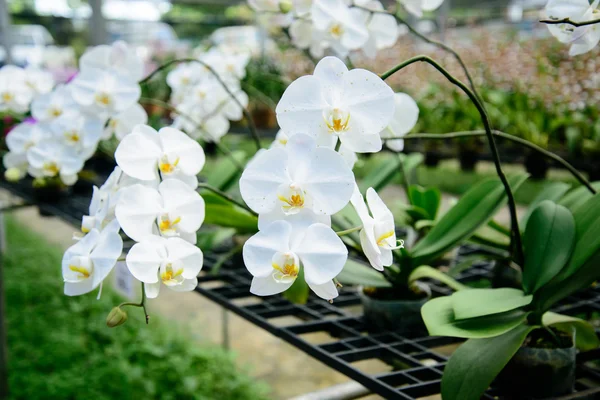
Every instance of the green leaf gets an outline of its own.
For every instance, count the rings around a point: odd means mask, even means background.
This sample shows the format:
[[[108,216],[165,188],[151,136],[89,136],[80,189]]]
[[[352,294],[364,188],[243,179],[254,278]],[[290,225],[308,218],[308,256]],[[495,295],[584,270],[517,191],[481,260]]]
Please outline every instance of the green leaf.
[[[523,216],[520,221],[520,225],[522,228],[526,227],[528,219],[533,211],[542,201],[547,200],[558,202],[564,195],[568,191],[571,186],[569,184],[561,182],[554,182],[544,187],[531,202],[526,212]]]
[[[533,296],[524,294],[522,290],[511,288],[503,288],[491,289],[488,288],[484,289],[472,289],[460,291],[455,293],[451,296],[455,319],[466,319],[501,313],[523,307],[531,303]]]
[[[527,336],[535,327],[522,324],[496,337],[481,339],[471,339],[466,342],[455,351],[445,367],[441,385],[441,393],[444,400],[479,400],[485,391],[522,345]]]
[[[286,290],[283,294],[284,297],[291,302],[297,304],[306,304],[310,293],[310,289],[304,277],[303,267],[301,268],[297,277],[291,287]]]
[[[581,186],[566,194],[558,203],[570,209],[574,213],[580,207],[585,203],[592,197],[592,193],[585,186]],[[600,190],[600,181],[598,182],[594,182],[590,185],[596,190]]]
[[[231,187],[238,179],[241,173],[236,165],[229,157],[220,157],[209,170],[203,171],[203,176],[207,177],[207,183],[214,187],[218,188],[225,191]],[[246,159],[246,154],[242,151],[234,151],[231,156],[239,163],[243,165]]]
[[[494,178],[479,183],[462,196],[455,206],[450,209],[437,223],[425,237],[415,245],[412,252],[414,265],[425,264],[467,239],[483,224],[494,215],[497,210],[506,202],[506,195],[502,184],[498,179]],[[510,187],[515,190],[526,180],[527,175],[521,174],[509,178]]]
[[[258,230],[258,221],[257,217],[242,209],[231,204],[206,204],[205,216],[206,215],[204,223],[216,225],[223,227],[235,228],[239,233],[256,233]]]
[[[409,284],[419,279],[428,278],[436,280],[457,291],[465,289],[468,289],[468,287],[455,280],[448,275],[436,269],[425,265],[423,265],[413,270],[409,277]]]
[[[423,154],[419,153],[412,153],[408,154],[400,153],[399,158],[403,164],[404,171],[409,174],[423,162],[424,158]]]
[[[341,273],[335,278],[343,284],[361,285],[369,287],[390,287],[391,285],[389,281],[387,281],[382,273],[378,272],[369,266],[351,259],[348,259]]]
[[[538,205],[529,218],[523,238],[525,253],[525,259],[523,271],[523,287],[527,293],[533,293],[539,289],[557,275],[570,259],[575,243],[576,228],[573,216],[568,209],[546,199]]]
[[[367,189],[371,187],[377,191],[384,187],[393,179],[394,175],[400,173],[399,161],[395,158],[390,159],[388,158],[382,158],[372,170],[359,184],[359,186],[361,193],[365,193]]]
[[[453,306],[452,296],[445,296],[428,301],[421,309],[422,316],[430,335],[435,336],[446,336],[466,338],[484,338],[498,336],[514,328],[525,321],[528,314],[522,310],[518,309],[502,313],[467,319],[459,320],[455,318]],[[463,293],[461,291],[454,294]]]
[[[575,335],[576,347],[581,351],[589,351],[595,349],[600,346],[600,342],[593,326],[587,321],[577,318],[551,312],[546,312],[542,317],[542,322],[544,326],[552,326],[567,333],[571,333],[571,328],[575,328]]]
[[[410,185],[408,189],[408,193],[411,204],[426,211],[427,215],[426,219],[435,220],[441,199],[441,192],[435,188],[430,188],[426,189],[417,185]]]

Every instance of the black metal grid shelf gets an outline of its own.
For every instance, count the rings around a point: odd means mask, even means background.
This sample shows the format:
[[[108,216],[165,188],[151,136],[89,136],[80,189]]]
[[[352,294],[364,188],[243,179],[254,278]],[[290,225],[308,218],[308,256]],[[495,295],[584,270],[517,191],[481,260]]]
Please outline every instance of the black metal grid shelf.
[[[292,304],[281,296],[257,297],[249,292],[251,277],[240,261],[231,260],[216,271],[210,271],[216,260],[216,254],[205,254],[205,268],[201,273],[196,291],[252,323],[293,345],[297,348],[363,385],[371,391],[387,399],[415,400],[439,394],[441,377],[450,349],[462,341],[456,338],[420,336],[406,337],[393,332],[369,333],[363,319],[359,298],[355,288],[345,287],[340,290],[340,296],[331,304],[312,295],[305,305]],[[60,203],[40,203],[28,183],[12,184],[0,180],[0,186],[39,208],[42,214],[56,216],[74,225],[79,225],[83,215],[87,213],[89,194],[71,194],[61,199]],[[560,399],[600,399],[600,350],[578,354],[576,393]],[[600,319],[600,286],[569,297],[558,304],[554,311],[592,320]],[[491,275],[490,266],[479,262],[458,277],[461,282],[466,283],[488,279]],[[356,364],[373,360],[386,365],[385,372],[370,373]],[[428,281],[435,296],[449,294],[449,289]],[[464,246],[459,249],[456,261],[479,250],[468,246]],[[317,333],[327,338],[325,342],[315,343],[310,336]],[[483,398],[495,400],[499,396],[492,388]],[[282,318],[286,321],[295,321],[285,326],[280,323]]]

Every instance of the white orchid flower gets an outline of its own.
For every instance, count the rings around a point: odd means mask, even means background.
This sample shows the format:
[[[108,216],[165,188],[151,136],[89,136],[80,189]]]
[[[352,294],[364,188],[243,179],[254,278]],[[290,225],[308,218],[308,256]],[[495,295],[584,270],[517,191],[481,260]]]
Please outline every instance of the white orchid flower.
[[[203,75],[201,65],[197,63],[182,63],[169,72],[166,79],[168,86],[175,92],[182,91],[186,91],[190,89],[198,83],[199,83]]]
[[[123,111],[120,112],[115,115],[111,116],[105,129],[102,138],[105,139],[109,139],[114,134],[119,141],[123,139],[127,135],[132,132],[135,126],[141,124],[145,125],[148,121],[148,116],[144,108],[140,104],[136,103]]]
[[[350,51],[360,49],[368,41],[369,35],[364,19],[363,10],[356,8],[350,8],[344,0],[314,0],[311,10],[312,20],[316,29],[326,33],[324,38],[332,49],[341,57],[347,56]]]
[[[243,110],[248,106],[249,102],[249,98],[247,94],[236,85],[238,87],[231,87],[230,85],[230,90],[235,97],[235,100],[232,96],[228,95],[220,107],[220,111],[225,117],[231,121],[240,121],[243,117]]]
[[[92,112],[107,118],[130,107],[139,100],[141,93],[141,89],[137,82],[126,75],[119,74],[114,71],[89,68],[80,72],[71,83],[70,86],[73,98],[82,106]]]
[[[127,266],[134,277],[145,283],[146,295],[150,298],[156,298],[159,294],[161,283],[170,289],[178,292],[191,291],[197,287],[197,276],[203,265],[203,254],[199,248],[177,237],[165,238],[154,236],[150,236],[132,247],[126,257]]]
[[[170,179],[160,183],[157,190],[137,184],[122,190],[115,211],[116,217],[124,232],[132,239],[139,242],[148,236],[155,234],[167,237],[177,236],[192,243],[196,243],[196,233],[204,221],[205,213],[205,203],[201,196],[186,184],[176,179]]]
[[[122,240],[118,232],[119,228],[117,224],[113,223],[108,225],[102,232],[96,229],[92,229],[89,233],[68,249],[63,256],[62,265],[62,273],[65,284],[64,289],[64,293],[69,296],[75,296],[88,293],[97,288],[108,275],[115,265],[122,252],[123,244]]]
[[[404,247],[402,240],[398,246],[396,239],[395,226],[393,215],[389,209],[383,202],[373,188],[369,188],[366,194],[369,208],[368,210],[363,197],[356,186],[351,202],[362,222],[363,226],[360,232],[361,246],[371,265],[376,269],[382,271],[384,266],[390,266],[393,261],[393,257],[392,250]]]
[[[39,95],[49,93],[54,86],[54,79],[51,73],[49,72],[34,66],[29,66],[25,68],[25,84],[33,91],[35,95]]]
[[[93,186],[93,192],[88,212],[90,213],[82,217],[81,231],[84,233],[88,233],[93,229],[102,230],[108,214],[109,194],[96,186]]]
[[[390,14],[377,12],[372,13],[365,10],[361,10],[369,35],[367,42],[362,47],[363,53],[369,58],[374,59],[379,51],[393,46],[396,42],[399,36],[400,32],[398,25],[394,16]],[[382,11],[385,9],[379,0],[371,0],[364,3],[364,7],[377,11]]]
[[[386,139],[386,146],[392,150],[398,152],[404,151],[404,140],[402,138],[414,128],[418,120],[419,113],[419,109],[417,104],[412,97],[404,93],[397,93],[394,95],[395,107],[394,115],[388,126],[381,133],[381,138]]]
[[[3,165],[5,168],[5,179],[10,182],[15,182],[20,180],[24,178],[27,174],[29,166],[26,153],[17,153],[9,151],[3,155]]]
[[[288,289],[294,282],[303,268],[304,278],[311,289],[320,297],[329,300],[337,297],[338,293],[335,285],[332,281],[341,271],[346,263],[348,252],[342,241],[331,228],[323,224],[318,223],[308,226],[303,234],[293,235],[292,225],[286,221],[275,221],[247,240],[243,248],[243,257],[247,269],[254,276],[250,290],[254,295],[265,296],[280,293]]]
[[[144,125],[137,125],[131,134],[124,137],[115,151],[115,158],[117,163],[126,174],[134,178],[146,181],[157,180],[159,176],[165,179],[173,178],[182,179],[192,186],[197,187],[197,175],[204,165],[205,161],[204,151],[199,144],[184,133],[176,129],[167,127],[157,132],[151,127]]]
[[[13,128],[6,136],[6,142],[8,149],[12,152],[20,154],[26,153],[28,149],[36,145],[45,139],[49,139],[52,135],[49,125],[41,123],[33,123],[23,122]]]
[[[277,133],[275,137],[275,139],[272,143],[270,147],[272,148],[277,147],[284,147],[287,145],[289,138],[287,134],[282,130],[280,129]]]
[[[382,142],[379,134],[390,122],[394,113],[394,94],[390,87],[376,75],[371,72],[361,69],[348,70],[342,61],[334,57],[326,57],[320,61],[316,67],[313,75],[301,77],[292,83],[285,91],[276,109],[277,117],[280,127],[290,136],[306,132],[313,133],[318,139],[319,144],[334,146],[338,139],[349,150],[360,153],[380,151],[382,147]]]
[[[600,41],[600,26],[596,24],[578,27],[575,27],[569,24],[547,24],[548,28],[553,36],[563,43],[572,44],[569,52],[570,56],[576,56],[588,52],[598,45]],[[545,12],[550,19],[561,19],[568,18],[574,22],[582,22],[600,18],[600,11],[598,8],[600,1],[596,0],[590,5],[588,0],[551,0],[546,4]]]
[[[228,50],[226,46],[222,46],[213,48],[199,57],[199,59],[211,67],[219,76],[223,81],[230,83],[239,83],[246,75],[246,69],[251,57],[251,53],[248,51],[234,51]],[[214,78],[210,72],[204,67],[203,67],[210,78]]]
[[[89,159],[95,152],[103,132],[104,121],[90,115],[86,115],[78,113],[68,113],[59,117],[52,122],[50,126],[55,138],[67,146],[71,147],[85,160]]]
[[[208,117],[203,117],[196,114],[192,117],[186,114],[186,117],[179,117],[174,123],[174,127],[178,124],[182,124],[182,128],[193,138],[197,140],[200,139],[208,142],[212,142],[216,143],[220,142],[221,138],[229,132],[230,124],[229,120],[225,116],[218,114]]]
[[[83,54],[79,61],[81,71],[96,70],[112,70],[131,79],[136,82],[140,81],[144,75],[144,61],[136,54],[135,50],[122,41],[117,41],[110,45],[102,45],[94,47]]]
[[[424,12],[428,12],[436,10],[440,7],[444,0],[398,0],[404,7],[408,12],[418,17],[422,17]]]
[[[35,146],[30,148],[27,153],[27,158],[30,165],[29,174],[36,178],[49,178],[59,176],[63,183],[70,186],[76,182],[78,177],[77,174],[83,167],[84,161],[78,154],[76,149],[51,139],[47,139],[42,141]]]
[[[341,156],[331,149],[316,146],[315,140],[307,135],[298,134],[291,137],[285,148],[271,148],[256,156],[247,166],[240,180],[240,190],[242,197],[251,209],[260,214],[270,212],[279,207],[285,214],[296,214],[305,207],[319,214],[332,215],[340,210],[348,203],[354,188],[354,175]]]
[[[39,96],[32,102],[31,109],[32,116],[38,121],[48,122],[52,121],[65,114],[79,111],[79,107],[72,97],[69,87],[64,85],[58,85],[54,90],[46,94]]]
[[[23,69],[12,65],[7,65],[0,68],[0,112],[6,111],[10,111],[18,113],[23,113],[27,111],[30,103],[34,94],[32,90],[26,83],[26,75]]]

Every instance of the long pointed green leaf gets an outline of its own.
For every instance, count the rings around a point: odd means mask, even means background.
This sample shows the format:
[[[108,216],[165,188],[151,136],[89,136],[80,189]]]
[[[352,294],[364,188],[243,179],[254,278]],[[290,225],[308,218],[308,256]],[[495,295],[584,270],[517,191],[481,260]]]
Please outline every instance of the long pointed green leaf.
[[[479,400],[485,391],[518,350],[527,336],[535,327],[521,324],[513,329],[499,336],[483,339],[470,339],[456,350],[445,367],[441,385],[443,400]]]
[[[409,282],[413,282],[419,279],[428,278],[436,280],[457,291],[469,288],[454,279],[450,276],[443,272],[429,266],[423,265],[417,268],[410,274],[409,278]]]
[[[525,306],[531,303],[533,296],[526,296],[522,290],[511,288],[500,288],[496,289],[469,289],[454,293],[451,297],[455,318],[460,319],[465,319],[506,312]]]
[[[258,221],[257,217],[238,207],[228,204],[206,204],[206,215],[204,223],[216,225],[230,228],[234,228],[241,233],[254,233],[258,231]]]
[[[390,282],[386,280],[382,273],[378,272],[368,265],[349,259],[341,273],[335,278],[343,284],[363,285],[369,287],[389,287],[391,286]]]
[[[533,211],[541,202],[545,200],[549,200],[554,202],[558,202],[571,187],[569,184],[561,182],[555,182],[550,184],[542,189],[532,201],[529,205],[528,209],[522,217],[520,221],[520,226],[523,230],[526,227],[528,219]]]
[[[585,186],[581,186],[566,194],[558,203],[570,209],[574,213],[578,209],[592,197],[592,193]],[[596,190],[600,190],[600,182],[594,182],[590,185]]]
[[[587,321],[577,318],[551,312],[546,312],[542,317],[542,323],[546,326],[551,326],[569,333],[571,332],[571,328],[575,328],[575,335],[576,347],[581,351],[589,351],[595,349],[600,346],[600,342],[593,326]]]

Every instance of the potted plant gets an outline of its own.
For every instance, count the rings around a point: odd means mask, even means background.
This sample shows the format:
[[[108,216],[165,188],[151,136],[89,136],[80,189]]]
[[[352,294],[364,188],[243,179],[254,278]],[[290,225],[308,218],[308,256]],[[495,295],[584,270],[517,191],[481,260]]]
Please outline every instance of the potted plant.
[[[478,399],[491,384],[497,386],[505,394],[516,394],[522,397],[542,398],[570,393],[574,382],[576,348],[583,351],[596,348],[600,343],[591,324],[583,320],[549,311],[557,302],[578,291],[586,288],[599,277],[597,263],[600,256],[600,236],[596,233],[600,222],[600,195],[596,194],[573,212],[566,207],[549,200],[541,202],[533,211],[528,219],[524,234],[525,260],[523,266],[523,288],[473,289],[461,290],[452,295],[431,300],[422,308],[423,319],[431,335],[459,337],[469,339],[456,350],[445,367],[441,390],[444,400],[459,399],[463,400]]]

